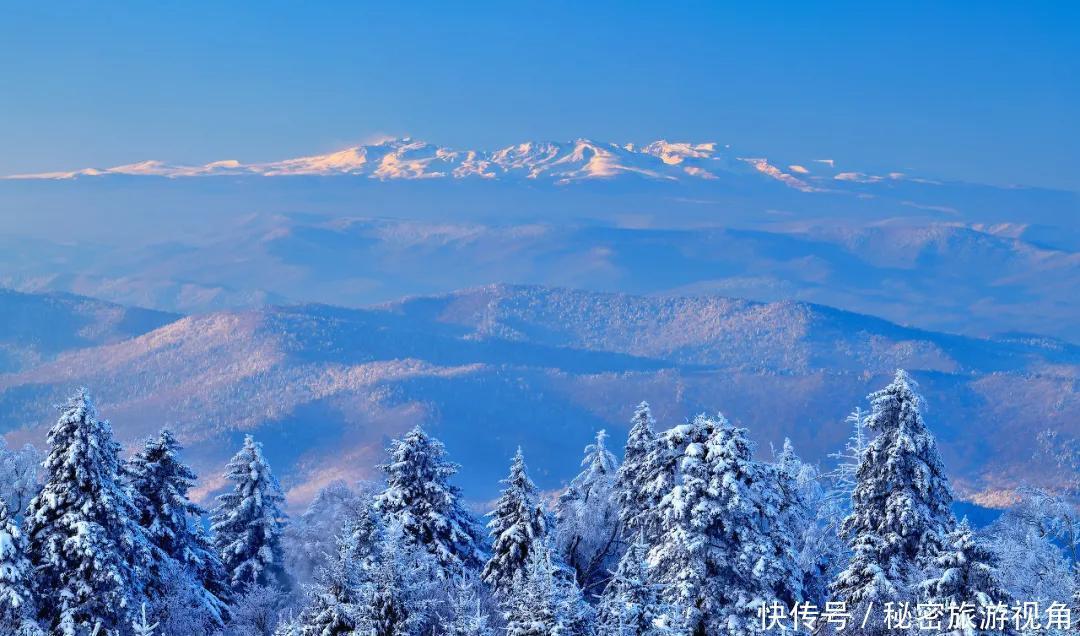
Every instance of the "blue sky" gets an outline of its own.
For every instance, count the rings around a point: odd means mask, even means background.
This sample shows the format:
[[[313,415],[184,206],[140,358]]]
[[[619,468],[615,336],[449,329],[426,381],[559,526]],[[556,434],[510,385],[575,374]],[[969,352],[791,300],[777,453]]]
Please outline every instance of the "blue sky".
[[[1080,3],[992,2],[678,4],[604,3],[410,3],[408,7],[355,3],[5,3],[0,3],[0,174],[108,165],[151,158],[200,163],[229,157],[253,162],[327,151],[382,135],[410,135],[445,145],[493,148],[526,139],[592,139],[641,142],[659,138],[718,141],[779,158],[833,157],[866,169],[901,169],[937,177],[1079,189]]]

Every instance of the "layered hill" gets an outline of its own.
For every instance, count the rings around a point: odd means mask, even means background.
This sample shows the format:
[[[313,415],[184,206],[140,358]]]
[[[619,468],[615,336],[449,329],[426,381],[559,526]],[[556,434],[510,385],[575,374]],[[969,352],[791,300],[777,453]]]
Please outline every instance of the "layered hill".
[[[0,288],[0,373],[15,371],[33,366],[54,357],[61,352],[124,340],[170,323],[180,317],[176,314],[130,307],[65,293],[29,294]]]
[[[363,218],[334,218],[296,214],[254,219],[218,229],[213,236],[153,245],[87,246],[78,259],[64,260],[70,249],[39,243],[29,250],[22,241],[0,241],[0,247],[20,256],[0,264],[0,282],[28,291],[65,290],[120,302],[191,313],[296,302],[318,302],[359,307],[409,295],[447,293],[455,289],[503,282],[560,286],[641,294],[737,296],[762,301],[793,299],[837,307],[927,329],[983,336],[1017,331],[1042,333],[1080,342],[1080,301],[1071,291],[1080,287],[1080,253],[1048,247],[1022,237],[1026,228],[974,226],[954,223],[887,222],[854,226],[806,223],[777,224],[761,230],[725,227],[665,228],[543,223],[503,224]]]
[[[1041,476],[1030,461],[1034,433],[1050,427],[1077,435],[1079,353],[1075,346],[1046,338],[976,339],[905,328],[879,319],[801,302],[758,303],[713,296],[655,298],[539,287],[500,285],[358,309],[313,305],[221,312],[184,318],[129,339],[71,350],[34,367],[0,376],[0,416],[10,437],[41,443],[53,415],[49,406],[77,385],[90,385],[121,438],[130,443],[166,425],[187,441],[208,492],[243,432],[253,432],[262,440],[296,503],[328,480],[371,476],[387,441],[418,422],[430,427],[463,466],[460,480],[470,497],[482,500],[494,495],[512,449],[522,444],[542,487],[555,487],[573,475],[583,446],[598,428],[607,428],[618,441],[636,402],[650,400],[662,424],[674,424],[698,412],[722,410],[731,420],[750,428],[763,453],[788,435],[808,458],[823,460],[846,437],[843,416],[899,367],[909,368],[921,383],[928,401],[928,418],[961,493],[987,503],[998,491]]]

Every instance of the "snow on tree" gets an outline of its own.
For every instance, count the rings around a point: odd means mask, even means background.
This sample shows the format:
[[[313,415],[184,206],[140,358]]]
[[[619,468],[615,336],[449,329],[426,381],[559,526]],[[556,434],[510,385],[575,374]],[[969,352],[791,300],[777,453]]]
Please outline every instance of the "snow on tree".
[[[418,636],[430,626],[435,617],[436,587],[441,564],[427,551],[407,540],[400,524],[392,522],[387,525],[379,542],[368,576],[367,597],[361,601],[360,620],[361,627],[358,632],[375,636]]]
[[[1044,506],[1047,510],[1046,520],[1059,541],[1063,543],[1073,564],[1080,567],[1080,439],[1067,437],[1056,431],[1048,430],[1038,434],[1039,458],[1049,460],[1055,468],[1059,484],[1052,492],[1042,492],[1045,499]]]
[[[455,579],[450,596],[450,622],[445,627],[445,636],[495,636],[495,630],[491,623],[490,617],[485,609],[479,589],[479,582],[469,575],[460,575]]]
[[[546,539],[546,521],[544,511],[538,500],[538,491],[528,476],[522,452],[519,447],[512,461],[509,476],[502,482],[505,486],[492,512],[488,513],[490,519],[488,526],[492,540],[491,555],[482,572],[482,579],[489,584],[499,598],[511,592],[517,575],[524,570],[532,550]]]
[[[1072,606],[1072,611],[1075,617],[1074,626],[1077,631],[1080,631],[1080,564],[1074,564],[1073,571],[1073,577],[1072,581],[1073,585]]]
[[[284,499],[280,486],[263,455],[261,445],[247,434],[242,448],[227,465],[225,478],[233,482],[233,491],[218,496],[218,505],[210,521],[214,542],[234,591],[241,593],[252,585],[263,586],[276,584],[286,588],[288,581],[283,565],[281,538],[285,515],[281,509]]]
[[[132,622],[132,630],[135,636],[153,636],[158,626],[156,622],[152,624],[148,621],[145,602],[141,607],[141,614],[138,619]]]
[[[1020,489],[1021,499],[1017,505],[1006,511],[985,530],[985,534],[997,557],[1000,571],[1006,575],[1005,582],[1008,591],[1014,599],[1039,603],[1059,602],[1068,597],[1071,591],[1069,560],[1059,546],[1055,544],[1051,525],[1046,523],[1045,501],[1038,490]]]
[[[590,633],[590,613],[588,607],[572,579],[567,578],[560,580],[558,571],[552,560],[550,546],[540,542],[531,550],[525,568],[516,573],[513,591],[505,600],[507,636],[575,636]]]
[[[601,593],[611,570],[618,562],[620,527],[618,505],[614,496],[618,464],[613,454],[605,446],[606,434],[602,429],[597,435],[594,443],[587,446],[582,464],[583,470],[572,480],[564,493],[559,497],[555,510],[555,544],[561,557],[574,571],[578,585],[586,595],[596,597]]]
[[[854,607],[867,603],[895,602],[911,597],[922,571],[936,555],[954,521],[951,513],[952,493],[933,437],[928,431],[921,416],[922,401],[911,378],[901,369],[887,387],[870,395],[872,410],[866,421],[867,427],[878,436],[864,450],[857,472],[857,484],[852,496],[853,509],[840,528],[853,552],[846,567],[833,582],[831,590],[835,600],[845,601]]]
[[[33,575],[32,567],[26,555],[27,546],[25,538],[15,521],[9,514],[6,503],[0,498],[0,634],[28,634],[39,629],[34,619],[35,615],[34,599],[31,586]]]
[[[356,633],[359,623],[359,606],[363,593],[363,574],[367,563],[357,557],[363,548],[359,543],[361,534],[349,532],[339,538],[336,553],[315,575],[315,582],[310,592],[310,601],[297,622],[300,636],[340,636]]]
[[[252,584],[246,587],[244,592],[236,596],[230,607],[230,620],[224,632],[228,636],[273,636],[289,612],[290,595],[277,584],[267,585]]]
[[[283,619],[277,626],[273,632],[273,636],[301,636],[301,625],[297,620],[289,618],[290,619]]]
[[[870,440],[866,423],[867,415],[860,407],[856,407],[844,420],[852,427],[852,432],[843,449],[837,452],[829,454],[829,457],[837,462],[833,470],[825,475],[833,483],[828,493],[828,497],[846,511],[850,509],[852,494],[857,484],[857,472],[864,452]]]
[[[292,578],[300,584],[310,583],[318,570],[329,563],[337,548],[338,537],[344,532],[346,524],[372,506],[374,497],[372,485],[362,483],[359,489],[350,488],[344,481],[335,481],[320,490],[310,504],[305,512],[286,526],[282,539],[287,568]]]
[[[19,520],[30,501],[40,488],[39,477],[39,467],[43,458],[40,452],[32,444],[26,444],[20,449],[10,449],[0,436],[0,497],[6,504],[13,519]]]
[[[651,477],[649,461],[658,445],[658,441],[650,408],[647,402],[640,402],[632,418],[624,453],[623,463],[618,470],[615,487],[621,525],[625,536],[636,536],[646,530],[646,520],[656,503],[649,495],[650,491],[646,486]]]
[[[731,427],[721,415],[714,419],[702,416],[662,434],[663,444],[677,456],[678,471],[675,484],[660,502],[658,513],[662,531],[658,543],[651,548],[648,561],[656,582],[664,586],[664,600],[678,607],[686,632],[695,636],[714,633],[745,634],[754,632],[760,622],[756,615],[760,606],[778,602],[789,604],[800,599],[787,596],[797,592],[798,583],[791,566],[795,559],[790,537],[785,536],[782,498],[773,470],[752,458],[753,448],[744,429]]]
[[[796,587],[782,596],[802,598],[823,607],[827,599],[828,585],[837,572],[836,565],[846,554],[846,547],[836,533],[842,518],[839,506],[828,494],[822,486],[819,473],[815,466],[803,462],[798,458],[790,441],[786,438],[782,450],[775,456],[774,465],[782,499],[783,531],[791,538],[796,561],[788,565],[799,579]]]
[[[932,576],[920,584],[921,595],[926,602],[940,604],[946,607],[968,603],[974,604],[977,615],[982,616],[988,607],[994,607],[1000,603],[1011,604],[1012,598],[1006,589],[997,567],[997,557],[985,542],[976,536],[965,518],[946,538],[946,544],[932,562]]]
[[[663,601],[659,586],[654,583],[648,565],[648,547],[640,534],[623,555],[600,601],[597,620],[597,636],[676,636],[670,625],[674,611]]]
[[[308,605],[294,623],[298,636],[329,636],[333,634],[353,634],[370,625],[372,600],[378,592],[374,587],[381,561],[398,549],[397,543],[386,548],[385,541],[393,541],[393,537],[387,537],[377,512],[369,506],[362,506],[351,513],[336,541],[335,552],[316,573],[314,584],[310,586]],[[411,573],[406,572],[404,578],[410,580]],[[405,558],[398,554],[395,559]]]
[[[169,430],[162,430],[157,437],[148,439],[140,450],[126,462],[125,471],[130,491],[138,513],[137,520],[156,549],[145,579],[149,598],[157,606],[155,614],[168,604],[165,599],[167,594],[180,594],[185,600],[182,606],[185,620],[190,621],[194,611],[202,612],[214,622],[221,623],[229,590],[223,575],[223,567],[218,556],[200,531],[203,509],[189,500],[188,494],[198,478],[193,470],[180,460],[179,453],[182,447]],[[190,607],[190,602],[201,597],[197,608]],[[186,591],[179,588],[189,584],[192,589]],[[181,567],[169,566],[170,559]]]
[[[400,524],[408,541],[429,551],[442,566],[448,577],[464,568],[478,567],[483,560],[480,535],[475,519],[462,505],[459,490],[448,482],[459,467],[445,459],[446,454],[443,443],[429,436],[418,425],[399,439],[393,441],[389,450],[389,462],[381,467],[386,477],[387,488],[375,498],[375,507],[387,520]]]
[[[163,635],[180,634],[187,636],[208,636],[220,634],[224,617],[217,607],[208,604],[207,591],[197,578],[197,573],[173,559],[167,559],[158,564],[158,583],[160,592],[152,607],[152,619],[160,624],[158,630]],[[217,580],[224,581],[225,577],[221,575]]]
[[[48,434],[49,451],[43,465],[44,483],[42,491],[30,501],[25,521],[30,547],[29,552],[42,593],[39,609],[47,623],[65,635],[97,629],[103,632],[126,631],[144,598],[141,581],[142,570],[148,562],[151,547],[136,519],[138,511],[120,480],[121,465],[118,444],[113,440],[111,427],[107,421],[98,420],[93,403],[85,390],[79,390],[61,409],[61,415]]]

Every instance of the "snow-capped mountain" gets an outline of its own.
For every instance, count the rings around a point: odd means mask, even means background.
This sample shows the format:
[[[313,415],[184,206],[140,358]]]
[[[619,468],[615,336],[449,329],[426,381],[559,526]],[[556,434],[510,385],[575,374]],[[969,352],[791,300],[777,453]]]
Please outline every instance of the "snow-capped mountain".
[[[715,142],[690,143],[660,140],[639,146],[579,139],[569,142],[524,142],[493,151],[452,149],[405,137],[350,147],[325,154],[261,163],[246,163],[230,159],[199,165],[182,165],[150,160],[107,168],[85,168],[80,170],[9,175],[6,179],[67,179],[116,175],[168,177],[172,178],[234,175],[283,176],[363,176],[378,180],[421,179],[530,179],[566,184],[583,181],[633,177],[664,181],[717,180],[722,173],[745,175],[756,172],[792,188],[806,192],[824,191],[847,183],[869,183],[907,178],[897,171],[881,176],[838,170],[833,160],[815,160],[783,166],[756,155],[743,155]]]

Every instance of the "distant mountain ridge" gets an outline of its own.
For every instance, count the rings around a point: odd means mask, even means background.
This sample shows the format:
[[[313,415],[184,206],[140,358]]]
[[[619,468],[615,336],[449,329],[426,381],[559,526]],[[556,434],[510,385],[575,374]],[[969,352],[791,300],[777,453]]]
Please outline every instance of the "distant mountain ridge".
[[[71,350],[31,368],[0,375],[0,416],[11,439],[41,443],[54,415],[49,406],[77,385],[91,386],[122,440],[129,444],[165,425],[184,439],[209,492],[217,486],[220,467],[245,431],[262,439],[295,504],[332,479],[371,477],[387,440],[419,422],[445,441],[452,456],[464,466],[460,481],[469,497],[484,500],[494,493],[507,456],[521,444],[543,488],[556,487],[575,472],[581,448],[600,427],[621,438],[633,404],[649,399],[662,425],[672,425],[698,412],[721,410],[737,424],[748,426],[764,452],[788,435],[807,459],[823,460],[848,434],[842,417],[900,367],[908,368],[923,385],[930,421],[960,493],[971,500],[987,504],[1024,480],[1045,478],[1030,461],[1035,431],[1052,428],[1077,435],[1074,414],[1080,410],[1080,354],[1074,345],[1039,339],[983,340],[904,328],[882,320],[805,303],[759,303],[719,297],[657,298],[532,286],[493,285],[440,296],[411,298],[365,309],[310,305],[222,312],[187,317],[122,341]]]
[[[765,301],[793,299],[846,309],[932,330],[979,335],[1024,331],[1080,342],[1080,299],[1070,292],[1080,286],[1080,252],[1044,247],[1018,236],[1022,228],[986,228],[954,223],[912,224],[896,221],[852,227],[809,222],[750,229],[723,227],[682,228],[624,227],[547,223],[496,224],[355,217],[337,218],[298,214],[259,218],[218,229],[213,236],[163,244],[104,246],[94,242],[80,249],[75,259],[69,246],[39,242],[29,249],[25,241],[0,239],[0,249],[14,256],[0,265],[0,283],[28,292],[64,290],[124,303],[186,313],[303,302],[364,306],[410,295],[436,295],[457,289],[500,282],[570,287],[644,295],[725,295]]]
[[[20,370],[40,363],[66,351],[120,341],[160,327],[179,318],[179,314],[130,307],[66,293],[30,294],[0,288],[0,373]]]
[[[168,177],[172,178],[251,175],[271,177],[288,176],[364,176],[379,180],[442,179],[486,179],[521,178],[567,184],[578,181],[633,176],[657,180],[719,180],[719,172],[740,173],[757,172],[792,188],[806,192],[825,190],[825,183],[876,183],[881,181],[906,179],[905,175],[894,171],[884,176],[837,170],[832,160],[812,160],[803,165],[778,166],[759,156],[741,156],[715,142],[673,142],[659,140],[641,146],[594,141],[582,138],[569,142],[524,142],[493,151],[457,150],[405,137],[350,147],[325,154],[261,163],[245,163],[235,160],[220,160],[201,165],[181,165],[151,160],[107,168],[89,168],[67,171],[9,175],[7,179],[67,179],[116,175]]]

